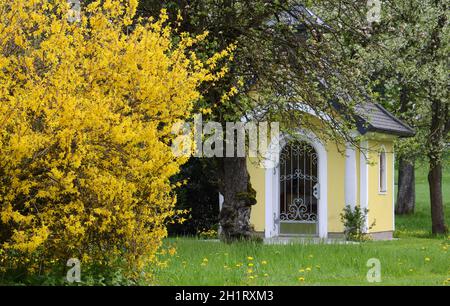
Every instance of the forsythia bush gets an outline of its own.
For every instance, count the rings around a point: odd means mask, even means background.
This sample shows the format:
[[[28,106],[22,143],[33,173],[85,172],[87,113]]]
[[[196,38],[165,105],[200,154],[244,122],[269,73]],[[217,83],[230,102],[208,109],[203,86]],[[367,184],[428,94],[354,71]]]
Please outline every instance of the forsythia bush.
[[[67,0],[1,0],[0,7],[0,268],[4,271],[23,267],[31,273],[42,270],[56,262],[63,266],[70,257],[80,258],[82,264],[95,262],[112,266],[115,259],[121,259],[136,276],[155,259],[155,254],[166,234],[165,224],[174,214],[175,199],[169,179],[187,159],[171,154],[172,124],[189,116],[194,101],[200,97],[199,84],[219,79],[226,70],[218,67],[218,62],[229,56],[230,49],[201,62],[192,50],[206,35],[193,38],[184,34],[176,35],[166,23],[167,17],[163,11],[158,20],[134,19],[138,0],[112,0],[96,1],[83,8],[80,20],[70,21]]]

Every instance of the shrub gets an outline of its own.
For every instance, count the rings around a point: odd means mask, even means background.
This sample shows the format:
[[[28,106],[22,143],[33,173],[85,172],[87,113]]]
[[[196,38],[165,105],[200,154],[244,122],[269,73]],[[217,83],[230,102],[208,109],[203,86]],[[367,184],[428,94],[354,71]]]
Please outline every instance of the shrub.
[[[197,59],[192,47],[207,36],[190,37],[183,33],[176,40],[174,32],[165,22],[167,16],[163,11],[158,21],[140,19],[133,22],[138,0],[94,1],[85,7],[80,21],[68,21],[67,0],[11,0],[0,3],[0,259],[3,272],[24,269],[29,273],[47,273],[58,263],[63,268],[68,258],[79,258],[84,265],[115,266],[119,257],[129,278],[137,278],[144,267],[156,260],[155,254],[167,232],[166,223],[174,214],[175,197],[170,179],[188,158],[174,156],[171,151],[171,128],[174,123],[189,116],[193,103],[201,94],[198,89],[201,83],[216,80],[225,73],[217,64],[230,53],[226,50],[203,62]]]
[[[369,211],[367,208],[361,209],[358,205],[353,208],[350,206],[348,204],[340,215],[341,221],[344,226],[344,232],[346,240],[353,241],[364,241],[370,239],[370,236],[366,233],[365,226],[365,222],[367,215]],[[375,221],[369,226],[368,231],[375,225]]]

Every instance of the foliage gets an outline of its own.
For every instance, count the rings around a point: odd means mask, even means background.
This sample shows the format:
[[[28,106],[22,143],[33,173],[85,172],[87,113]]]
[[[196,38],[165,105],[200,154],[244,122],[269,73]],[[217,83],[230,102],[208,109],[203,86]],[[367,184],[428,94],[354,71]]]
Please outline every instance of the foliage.
[[[174,182],[181,181],[188,181],[176,189],[177,197],[177,201],[176,208],[180,210],[189,210],[189,215],[185,221],[181,225],[179,222],[168,225],[169,235],[197,235],[199,231],[213,229],[217,229],[219,212],[219,195],[218,186],[215,169],[217,167],[215,159],[209,159],[191,158],[188,162],[181,167],[181,171],[173,179]]]
[[[375,224],[375,220],[366,230],[366,224],[365,224],[369,210],[366,208],[362,209],[358,205],[353,208],[347,204],[343,210],[343,211],[340,215],[341,221],[344,226],[344,232],[346,240],[353,241],[364,241],[369,239],[370,237],[367,231],[371,229]]]
[[[199,239],[216,239],[218,238],[218,234],[217,230],[213,229],[205,230],[207,229],[198,232]]]
[[[69,22],[67,0],[11,0],[0,3],[0,257],[2,273],[19,269],[25,273],[45,273],[56,263],[63,267],[70,257],[80,258],[83,265],[99,264],[106,267],[115,266],[119,257],[129,278],[137,278],[145,265],[156,261],[155,254],[167,232],[165,224],[174,214],[175,196],[169,178],[177,173],[187,158],[175,157],[171,152],[171,128],[174,123],[189,116],[194,101],[202,97],[198,87],[204,82],[217,81],[226,71],[218,63],[230,55],[229,49],[200,61],[193,47],[206,38],[206,33],[193,37],[185,33],[177,34],[166,22],[169,16],[163,11],[158,20],[134,17],[138,0],[121,1],[117,0],[95,1],[84,7],[79,22]]]

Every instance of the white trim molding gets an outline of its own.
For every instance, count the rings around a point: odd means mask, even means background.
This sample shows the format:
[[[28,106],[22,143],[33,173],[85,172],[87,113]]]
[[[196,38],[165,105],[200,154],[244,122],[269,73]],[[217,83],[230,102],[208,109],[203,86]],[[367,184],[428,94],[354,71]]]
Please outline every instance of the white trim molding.
[[[354,148],[351,144],[347,144],[345,156],[346,156],[345,165],[345,205],[350,205],[353,209],[356,205],[357,199],[357,172],[356,153]]]
[[[369,209],[369,162],[368,160],[369,156],[368,141],[362,141],[360,147],[361,147],[360,156],[360,204],[362,211],[366,208]],[[366,234],[368,231],[369,217],[367,213],[364,228]]]
[[[320,186],[319,190],[318,209],[318,234],[320,238],[327,238],[328,232],[328,205],[327,192],[328,188],[327,183],[328,179],[327,174],[327,152],[325,146],[317,136],[312,131],[306,131],[302,129],[297,129],[296,134],[299,138],[311,144],[316,151],[318,156],[318,177]],[[268,156],[266,156],[267,163],[265,169],[265,237],[270,238],[275,237],[279,235],[279,228],[276,221],[279,217],[279,203],[280,199],[279,192],[279,178],[280,172],[279,167],[279,163],[273,168],[273,162],[274,158],[273,153],[269,152]],[[290,138],[287,134],[282,134],[272,139],[269,148],[274,147],[283,148],[287,143]]]
[[[394,147],[392,150],[392,191],[392,230],[395,231],[395,190],[395,156]]]

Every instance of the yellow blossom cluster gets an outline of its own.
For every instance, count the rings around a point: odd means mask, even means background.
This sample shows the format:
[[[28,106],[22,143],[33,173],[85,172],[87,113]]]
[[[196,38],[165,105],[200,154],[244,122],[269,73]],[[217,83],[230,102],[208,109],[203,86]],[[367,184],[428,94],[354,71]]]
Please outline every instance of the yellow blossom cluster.
[[[49,262],[59,260],[63,263],[69,258],[75,257],[87,262],[117,256],[125,260],[135,272],[154,259],[163,237],[167,234],[165,224],[174,214],[175,199],[169,179],[187,159],[171,155],[171,128],[174,123],[189,116],[195,100],[200,98],[199,86],[204,82],[213,82],[223,76],[224,70],[216,67],[218,62],[231,56],[231,50],[225,50],[202,62],[192,50],[206,35],[194,37],[184,34],[174,40],[175,31],[166,23],[167,15],[163,10],[159,19],[139,19],[135,17],[137,0],[116,0],[94,1],[82,9],[80,20],[70,21],[67,0],[9,0],[0,2],[0,248],[2,256],[13,253],[20,258],[43,258]]]

